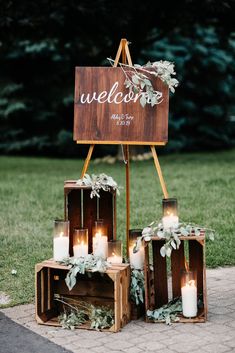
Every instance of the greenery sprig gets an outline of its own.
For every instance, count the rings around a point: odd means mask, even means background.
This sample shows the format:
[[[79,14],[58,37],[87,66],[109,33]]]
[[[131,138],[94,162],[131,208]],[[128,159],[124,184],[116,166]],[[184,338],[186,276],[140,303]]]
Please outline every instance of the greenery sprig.
[[[207,228],[197,225],[193,223],[179,223],[179,227],[175,228],[164,229],[162,224],[155,221],[151,223],[148,227],[144,228],[142,232],[142,236],[138,239],[134,248],[132,252],[138,252],[140,248],[141,244],[143,240],[147,241],[151,241],[153,236],[157,236],[161,239],[165,239],[165,244],[160,248],[160,253],[162,257],[170,257],[173,249],[175,250],[179,248],[181,242],[180,240],[180,236],[188,236],[193,235],[198,236],[204,233],[210,240],[214,240],[215,232],[213,229]]]
[[[182,314],[182,302],[181,298],[176,298],[159,308],[152,311],[148,309],[146,314],[148,319],[152,320],[154,322],[165,322],[169,326],[172,322],[176,322],[180,320],[179,319],[178,314]]]
[[[130,297],[133,302],[135,302],[136,305],[141,305],[139,304],[144,303],[144,292],[145,294],[144,285],[144,272],[145,271],[141,270],[132,269],[131,274],[130,293]]]
[[[99,175],[92,174],[91,176],[87,174],[85,174],[83,178],[78,180],[77,180],[76,184],[80,186],[88,186],[92,188],[90,195],[91,198],[96,197],[100,198],[100,190],[107,191],[116,190],[118,196],[119,194],[120,196],[120,190],[119,192],[120,187],[118,185],[111,176],[109,176],[103,173]]]
[[[154,78],[158,77],[166,84],[167,84],[171,92],[174,93],[176,88],[179,84],[178,80],[172,77],[177,74],[174,70],[174,63],[168,61],[160,61],[152,62],[148,62],[143,66],[136,64],[132,66],[125,64],[119,63],[126,78],[124,83],[125,87],[129,89],[130,94],[141,94],[140,103],[143,108],[146,104],[150,104],[153,108],[153,106],[162,102],[162,92],[156,91],[152,84],[151,78],[154,77]],[[112,64],[115,61],[108,57],[109,62]]]
[[[110,266],[107,261],[105,261],[102,257],[91,255],[93,254],[89,254],[85,257],[73,258],[64,259],[61,263],[70,267],[70,269],[65,279],[66,284],[70,291],[75,286],[76,282],[77,273],[84,274],[88,271],[91,272],[101,272],[101,273],[105,272],[108,267],[110,267]]]
[[[114,323],[114,313],[112,309],[108,307],[103,306],[97,307],[90,303],[58,295],[55,295],[55,300],[63,304],[64,306],[64,312],[59,315],[58,319],[63,328],[68,329],[74,330],[75,328],[85,324],[89,323],[91,328],[99,331],[99,330],[112,327]]]

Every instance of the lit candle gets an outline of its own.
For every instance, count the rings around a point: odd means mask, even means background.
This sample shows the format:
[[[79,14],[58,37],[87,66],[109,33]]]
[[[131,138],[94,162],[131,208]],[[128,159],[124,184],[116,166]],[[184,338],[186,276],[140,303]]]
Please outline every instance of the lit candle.
[[[76,228],[74,229],[73,238],[73,250],[74,256],[75,258],[80,257],[84,257],[88,255],[88,229],[84,228]]]
[[[179,223],[179,219],[178,216],[176,216],[172,214],[165,216],[162,218],[163,228],[165,229],[174,228],[178,228]]]
[[[78,242],[78,244],[73,246],[74,257],[84,257],[88,255],[88,244],[85,244],[83,240],[80,245]]]
[[[105,259],[107,259],[108,243],[108,237],[105,235],[103,235],[99,232],[97,232],[93,237],[93,253],[95,256],[99,256]]]
[[[62,232],[60,232],[59,236],[54,236],[53,243],[53,250],[54,254],[53,256],[55,261],[61,261],[66,258],[69,257],[69,237],[67,236]]]
[[[163,226],[164,229],[177,228],[178,228],[179,224],[178,210],[178,206],[177,199],[175,198],[168,198],[162,200],[163,210],[163,216],[162,220]]]
[[[133,254],[133,249],[135,245],[136,244],[133,244],[129,246],[129,254],[130,264],[132,268],[142,270],[144,266],[144,248],[145,247],[141,246],[138,252],[134,253]]]
[[[183,316],[188,317],[193,317],[197,316],[197,294],[196,275],[196,271],[195,271],[185,270],[187,271],[183,271],[181,279],[181,288],[182,302],[182,306]]]
[[[121,264],[122,262],[122,257],[120,256],[118,256],[114,253],[113,252],[111,257],[110,255],[107,259],[107,262],[113,264]]]

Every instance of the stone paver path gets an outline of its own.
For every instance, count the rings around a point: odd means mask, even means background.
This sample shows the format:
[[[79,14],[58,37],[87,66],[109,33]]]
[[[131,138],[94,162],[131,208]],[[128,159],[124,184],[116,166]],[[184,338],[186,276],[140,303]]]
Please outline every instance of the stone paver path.
[[[140,320],[131,322],[118,333],[109,333],[81,330],[69,331],[57,328],[39,325],[34,321],[34,306],[31,304],[6,309],[2,309],[2,312],[11,319],[55,343],[75,353],[115,353],[119,352],[132,353],[151,352],[170,353],[199,352],[212,353],[235,352],[235,267],[230,267],[212,270],[207,270],[207,279],[209,310],[209,315],[208,322],[199,324],[182,324],[176,323],[171,326],[167,326],[164,324],[148,324]]]

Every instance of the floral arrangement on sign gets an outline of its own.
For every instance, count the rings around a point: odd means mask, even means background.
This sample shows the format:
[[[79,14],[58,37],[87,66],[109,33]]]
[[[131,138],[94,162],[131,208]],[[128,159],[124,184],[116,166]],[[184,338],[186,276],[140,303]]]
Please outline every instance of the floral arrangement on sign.
[[[137,94],[141,94],[140,103],[143,108],[148,104],[152,106],[162,103],[162,92],[156,91],[153,86],[151,79],[157,77],[163,81],[169,88],[172,93],[174,93],[175,89],[178,85],[179,81],[172,76],[176,75],[174,68],[174,63],[168,61],[164,61],[160,61],[152,62],[148,62],[144,65],[135,64],[132,66],[125,64],[119,63],[120,66],[125,76],[125,81],[124,86],[128,89],[130,93]],[[109,62],[113,65],[114,61],[110,58],[107,58]]]

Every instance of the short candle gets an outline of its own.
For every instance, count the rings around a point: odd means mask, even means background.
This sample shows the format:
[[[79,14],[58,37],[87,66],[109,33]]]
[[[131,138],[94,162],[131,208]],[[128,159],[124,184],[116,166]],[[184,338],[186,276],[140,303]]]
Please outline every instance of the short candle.
[[[182,306],[183,316],[190,318],[191,317],[196,317],[197,315],[197,289],[196,280],[195,280],[193,275],[193,271],[183,272],[184,279],[182,279],[181,291],[182,299]]]
[[[130,266],[135,269],[143,270],[144,266],[144,249],[143,245],[141,245],[139,250],[135,254],[133,251],[134,247],[139,236],[140,238],[142,234],[142,230],[140,229],[133,229],[129,231],[129,237],[130,241],[129,250],[129,254]]]
[[[174,228],[178,228],[179,224],[178,210],[177,199],[175,198],[167,198],[169,199],[164,199],[162,200],[163,210],[163,216],[162,220],[163,228],[165,229]]]
[[[75,230],[74,228],[73,241],[73,250],[74,256],[75,258],[80,257],[84,257],[88,255],[88,229],[82,229],[76,228]]]
[[[108,242],[108,253],[107,262],[111,263],[112,264],[121,264],[122,262],[122,241],[118,240],[113,240]]]
[[[120,256],[118,256],[114,253],[113,252],[111,257],[110,255],[107,259],[107,262],[113,264],[121,264],[122,262],[122,257]]]

